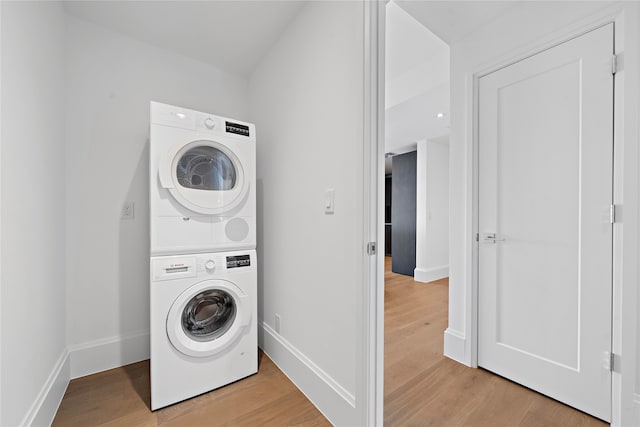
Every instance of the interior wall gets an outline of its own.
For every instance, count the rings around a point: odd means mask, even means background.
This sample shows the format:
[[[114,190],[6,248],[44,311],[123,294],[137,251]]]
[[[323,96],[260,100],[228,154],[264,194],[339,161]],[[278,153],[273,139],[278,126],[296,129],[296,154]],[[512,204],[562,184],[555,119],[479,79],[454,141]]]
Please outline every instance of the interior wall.
[[[66,176],[58,184],[67,183],[66,204],[68,208],[66,220],[68,302],[68,330],[73,378],[146,358],[149,354],[149,206],[148,158],[149,100],[157,101],[244,120],[248,118],[248,81],[212,66],[111,31],[69,15],[65,41],[68,49],[67,79],[68,93],[66,107],[68,138],[66,149]],[[134,220],[120,220],[121,209],[125,201],[134,202]]]
[[[450,167],[450,251],[449,324],[445,336],[445,355],[467,364],[473,364],[472,334],[473,322],[472,292],[473,252],[474,239],[473,230],[473,75],[521,55],[534,53],[543,44],[564,36],[572,28],[578,29],[591,22],[601,22],[604,15],[614,16],[624,12],[624,26],[619,29],[625,36],[624,68],[616,77],[616,81],[625,83],[625,94],[618,98],[616,109],[624,115],[623,123],[618,123],[618,137],[624,140],[625,158],[623,168],[618,174],[621,179],[620,186],[624,186],[624,231],[620,235],[624,242],[618,247],[622,252],[624,259],[620,272],[624,297],[620,297],[622,310],[614,320],[623,322],[623,347],[627,347],[625,361],[634,360],[637,353],[636,332],[640,325],[630,327],[638,319],[633,317],[637,307],[628,304],[639,304],[636,294],[638,242],[637,225],[637,155],[638,127],[637,123],[638,99],[638,53],[638,2],[523,2],[451,46],[451,69],[452,73]],[[626,380],[622,384],[623,417],[627,417],[632,413],[631,395],[633,391]],[[624,362],[624,370],[640,383],[640,377],[634,362]],[[626,418],[622,425],[637,424]],[[636,398],[640,407],[640,396],[636,388]],[[614,371],[614,384],[618,377]]]
[[[2,298],[1,315],[1,380],[2,396],[0,425],[11,426],[27,424],[49,425],[69,378],[66,354],[65,321],[66,317],[64,263],[65,242],[65,169],[69,164],[65,158],[64,111],[65,90],[64,81],[65,54],[64,43],[64,13],[60,2],[2,2],[1,38],[2,64],[1,76],[2,96],[1,226],[2,232],[1,265]]]
[[[425,140],[417,142],[417,160],[418,164],[417,183],[417,225],[416,248],[416,268],[414,274],[414,280],[422,282],[428,282],[448,277],[449,271],[449,229],[449,157],[448,136],[434,140]]]
[[[363,5],[359,2],[319,2],[307,4],[258,67],[250,79],[251,118],[257,127],[258,193],[259,320],[261,347],[335,425],[362,425],[358,412],[361,403],[356,401],[357,375],[361,365],[356,359],[358,338],[364,260],[363,225]],[[335,190],[335,213],[325,214],[325,192],[328,188]]]

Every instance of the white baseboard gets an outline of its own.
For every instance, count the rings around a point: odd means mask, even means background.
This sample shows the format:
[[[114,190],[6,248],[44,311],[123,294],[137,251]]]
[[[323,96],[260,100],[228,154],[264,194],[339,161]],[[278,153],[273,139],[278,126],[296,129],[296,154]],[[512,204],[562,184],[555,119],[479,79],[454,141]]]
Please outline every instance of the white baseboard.
[[[444,333],[444,355],[449,358],[464,364],[468,365],[465,355],[465,350],[466,338],[464,334],[454,330],[447,328]]]
[[[355,403],[355,396],[343,387],[333,378],[263,321],[259,321],[259,343],[261,348],[280,369],[323,414],[333,425],[357,425],[359,421]]]
[[[56,414],[70,380],[70,359],[67,350],[65,349],[54,366],[47,380],[22,421],[21,425],[28,427],[50,426]]]
[[[149,358],[150,350],[149,331],[141,331],[70,346],[69,351],[71,362],[71,369],[70,374],[72,379],[115,368],[147,359]]]
[[[448,277],[449,275],[449,266],[447,265],[440,266],[427,269],[414,268],[414,280],[421,282],[430,282]]]

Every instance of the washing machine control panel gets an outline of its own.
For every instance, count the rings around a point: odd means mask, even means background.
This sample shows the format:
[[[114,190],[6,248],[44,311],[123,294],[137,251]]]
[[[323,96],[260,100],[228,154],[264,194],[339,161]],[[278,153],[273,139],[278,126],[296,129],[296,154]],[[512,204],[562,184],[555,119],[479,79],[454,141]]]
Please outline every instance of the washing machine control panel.
[[[216,265],[214,260],[210,259],[206,261],[205,260],[204,266],[206,270],[210,272],[210,271],[214,270],[215,266]]]
[[[196,257],[192,256],[175,256],[171,257],[165,257],[151,260],[152,276],[152,280],[156,281],[175,280],[196,277]]]
[[[245,268],[252,267],[251,255],[248,253],[237,253],[230,254],[203,254],[198,256],[197,267],[198,274],[205,274],[209,275],[214,274],[218,274],[226,270],[239,271]]]
[[[250,258],[250,254],[245,255],[227,256],[226,259],[226,263],[227,269],[243,267],[248,267],[251,265]]]

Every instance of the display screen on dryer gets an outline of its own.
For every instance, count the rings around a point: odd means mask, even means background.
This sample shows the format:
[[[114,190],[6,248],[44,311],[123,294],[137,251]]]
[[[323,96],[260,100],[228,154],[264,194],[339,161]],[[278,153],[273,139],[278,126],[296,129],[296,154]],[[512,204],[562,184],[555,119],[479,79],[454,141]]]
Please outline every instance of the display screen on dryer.
[[[247,267],[250,266],[250,255],[246,254],[248,255],[231,256],[227,256],[226,259],[227,268]]]
[[[250,135],[249,126],[232,122],[226,121],[226,132],[245,136],[249,137]]]

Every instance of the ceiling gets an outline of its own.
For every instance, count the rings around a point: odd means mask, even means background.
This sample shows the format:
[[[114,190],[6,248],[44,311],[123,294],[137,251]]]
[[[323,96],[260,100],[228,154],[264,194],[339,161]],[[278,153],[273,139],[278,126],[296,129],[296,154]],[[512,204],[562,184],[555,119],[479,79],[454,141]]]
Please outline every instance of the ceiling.
[[[481,27],[485,25],[518,4],[519,0],[499,1],[430,1],[394,0],[398,5],[423,25],[428,28],[436,35],[450,45],[455,42],[460,40]]]
[[[398,154],[416,149],[416,141],[434,138],[449,134],[449,46],[398,5],[394,0],[386,5],[385,80],[386,85],[385,118],[385,152]],[[444,115],[438,118],[439,113]]]
[[[260,61],[265,53],[273,46],[288,25],[299,12],[305,1],[184,1],[66,1],[63,5],[69,14],[89,21],[160,47],[171,50],[243,76],[248,76]]]
[[[447,48],[445,43],[436,37],[421,23],[396,4],[395,0],[387,3],[386,12],[385,44],[386,48],[385,57],[385,73],[387,79],[395,79],[408,70],[430,60],[434,56],[438,55]]]
[[[501,15],[524,3],[519,0],[495,1],[460,1],[392,0],[387,4],[386,41],[386,93],[385,152],[400,153],[415,149],[417,140],[430,140],[441,137],[447,137],[450,132],[449,107],[450,84],[449,79],[449,46],[461,40],[482,27],[488,25]],[[442,112],[444,117],[438,117]]]
[[[403,103],[386,110],[385,131],[385,152],[393,152],[397,154],[415,149],[418,140],[429,140],[450,134],[449,105],[449,85],[444,85],[433,90],[418,95]],[[443,113],[444,117],[438,117],[438,113]]]

